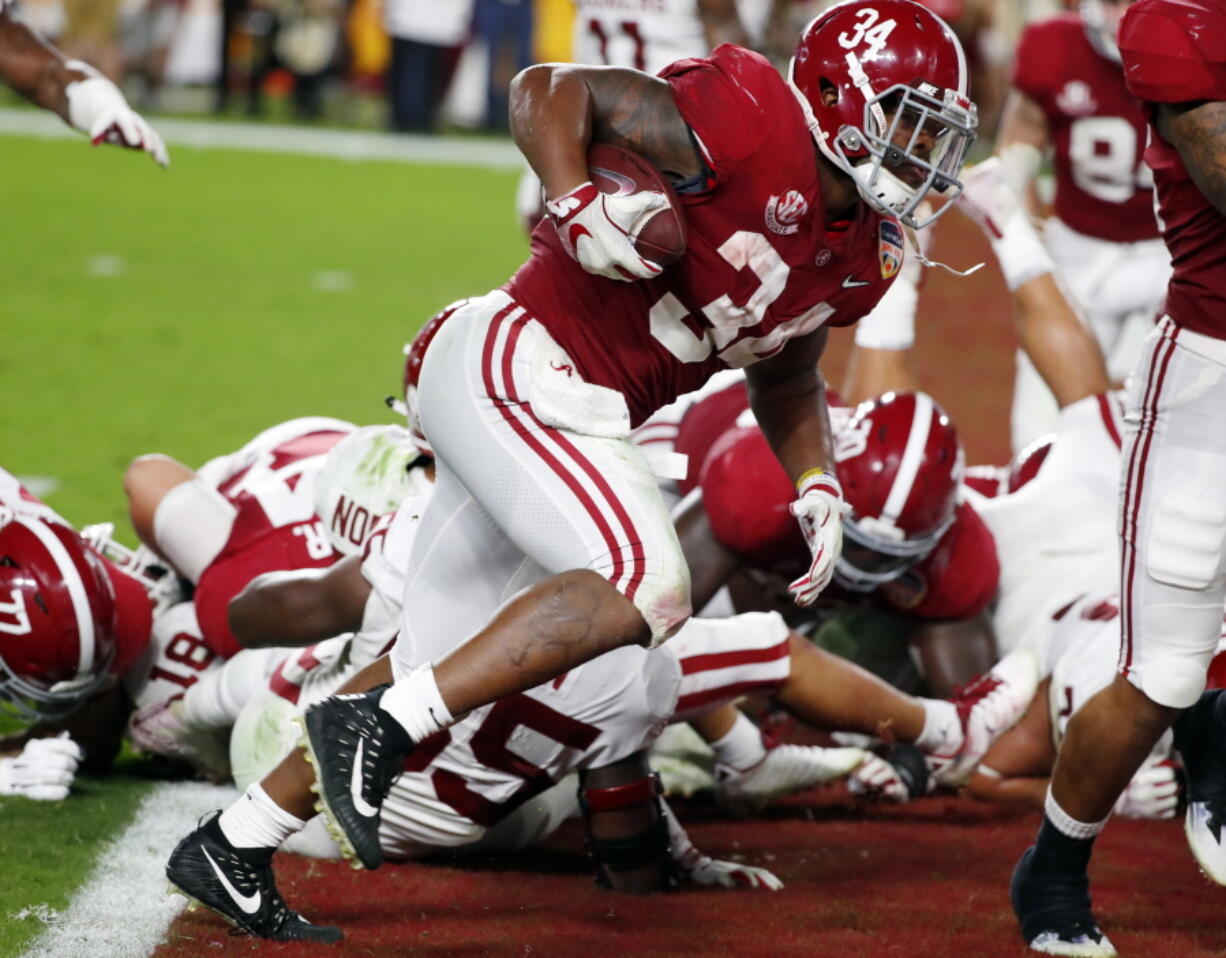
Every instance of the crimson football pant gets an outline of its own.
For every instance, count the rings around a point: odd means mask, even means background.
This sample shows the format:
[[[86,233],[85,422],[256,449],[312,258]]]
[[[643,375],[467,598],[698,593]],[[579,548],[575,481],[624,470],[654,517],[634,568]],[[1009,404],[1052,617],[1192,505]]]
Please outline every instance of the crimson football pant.
[[[485,625],[498,607],[517,592],[546,575],[587,568],[603,576],[639,609],[650,628],[653,645],[666,640],[689,616],[689,573],[655,478],[642,451],[629,442],[629,415],[621,393],[581,381],[572,360],[537,322],[500,290],[465,304],[445,322],[425,357],[416,398],[422,427],[438,458],[435,489],[413,543],[406,582],[404,627],[392,658],[398,677],[417,665],[437,660]]]

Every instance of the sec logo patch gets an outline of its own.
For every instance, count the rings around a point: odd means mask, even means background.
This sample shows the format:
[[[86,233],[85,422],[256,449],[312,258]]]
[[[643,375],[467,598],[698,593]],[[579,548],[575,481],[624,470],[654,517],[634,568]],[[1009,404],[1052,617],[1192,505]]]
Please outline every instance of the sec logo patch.
[[[904,242],[902,230],[898,223],[891,219],[881,220],[879,228],[879,256],[882,278],[888,279],[894,276],[902,265],[904,254]]]

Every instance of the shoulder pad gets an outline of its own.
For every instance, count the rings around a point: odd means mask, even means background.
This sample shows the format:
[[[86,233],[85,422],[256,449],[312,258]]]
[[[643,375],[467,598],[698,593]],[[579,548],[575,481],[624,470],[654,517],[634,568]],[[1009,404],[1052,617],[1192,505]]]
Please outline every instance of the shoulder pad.
[[[1175,103],[1212,99],[1226,99],[1226,13],[1210,0],[1139,0],[1126,11],[1120,27],[1119,41],[1126,83],[1130,91],[1142,100],[1157,103]]]

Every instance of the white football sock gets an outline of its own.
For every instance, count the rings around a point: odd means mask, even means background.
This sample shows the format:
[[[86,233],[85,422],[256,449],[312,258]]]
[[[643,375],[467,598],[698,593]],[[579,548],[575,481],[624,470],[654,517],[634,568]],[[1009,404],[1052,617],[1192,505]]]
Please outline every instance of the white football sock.
[[[245,704],[267,685],[268,678],[287,653],[284,649],[241,650],[217,669],[208,672],[186,690],[182,700],[184,721],[194,728],[216,729],[232,726]]]
[[[718,762],[742,771],[750,769],[759,764],[766,757],[766,750],[760,731],[754,723],[738,710],[737,717],[730,730],[717,740],[709,743]]]
[[[925,721],[923,729],[913,743],[919,749],[928,753],[943,755],[956,754],[962,747],[964,735],[956,707],[949,701],[935,699],[922,698],[918,699],[925,712]]]
[[[1074,819],[1065,812],[1055,800],[1049,787],[1046,794],[1044,811],[1048,819],[1058,831],[1070,838],[1082,840],[1092,838],[1102,831],[1109,817],[1097,822],[1087,823]]]
[[[240,848],[277,848],[291,835],[305,827],[306,822],[293,815],[276,804],[257,782],[248,787],[243,797],[221,813],[218,824],[225,838],[234,846]]]
[[[426,665],[415,669],[385,692],[380,699],[380,707],[392,715],[416,743],[437,732],[450,726],[455,720],[443,700],[435,680],[432,666]]]

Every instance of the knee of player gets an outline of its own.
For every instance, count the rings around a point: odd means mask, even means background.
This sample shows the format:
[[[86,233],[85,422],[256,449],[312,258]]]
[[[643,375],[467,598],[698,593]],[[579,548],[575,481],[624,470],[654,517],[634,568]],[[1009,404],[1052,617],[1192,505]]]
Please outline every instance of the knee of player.
[[[651,633],[649,647],[653,648],[675,635],[692,615],[692,607],[688,569],[680,575],[659,581],[647,590],[646,601],[636,603],[642,612]]]
[[[170,457],[162,454],[151,454],[138,457],[129,464],[123,476],[123,487],[133,521],[150,523],[159,503],[170,489],[194,477],[192,470]]]
[[[1168,653],[1146,657],[1139,669],[1135,670],[1128,676],[1141,693],[1159,708],[1154,710],[1153,720],[1160,726],[1171,720],[1166,716],[1169,711],[1186,708],[1194,704],[1205,689],[1209,665],[1213,654],[1212,649],[1206,654],[1198,654],[1190,651],[1183,654]]]

